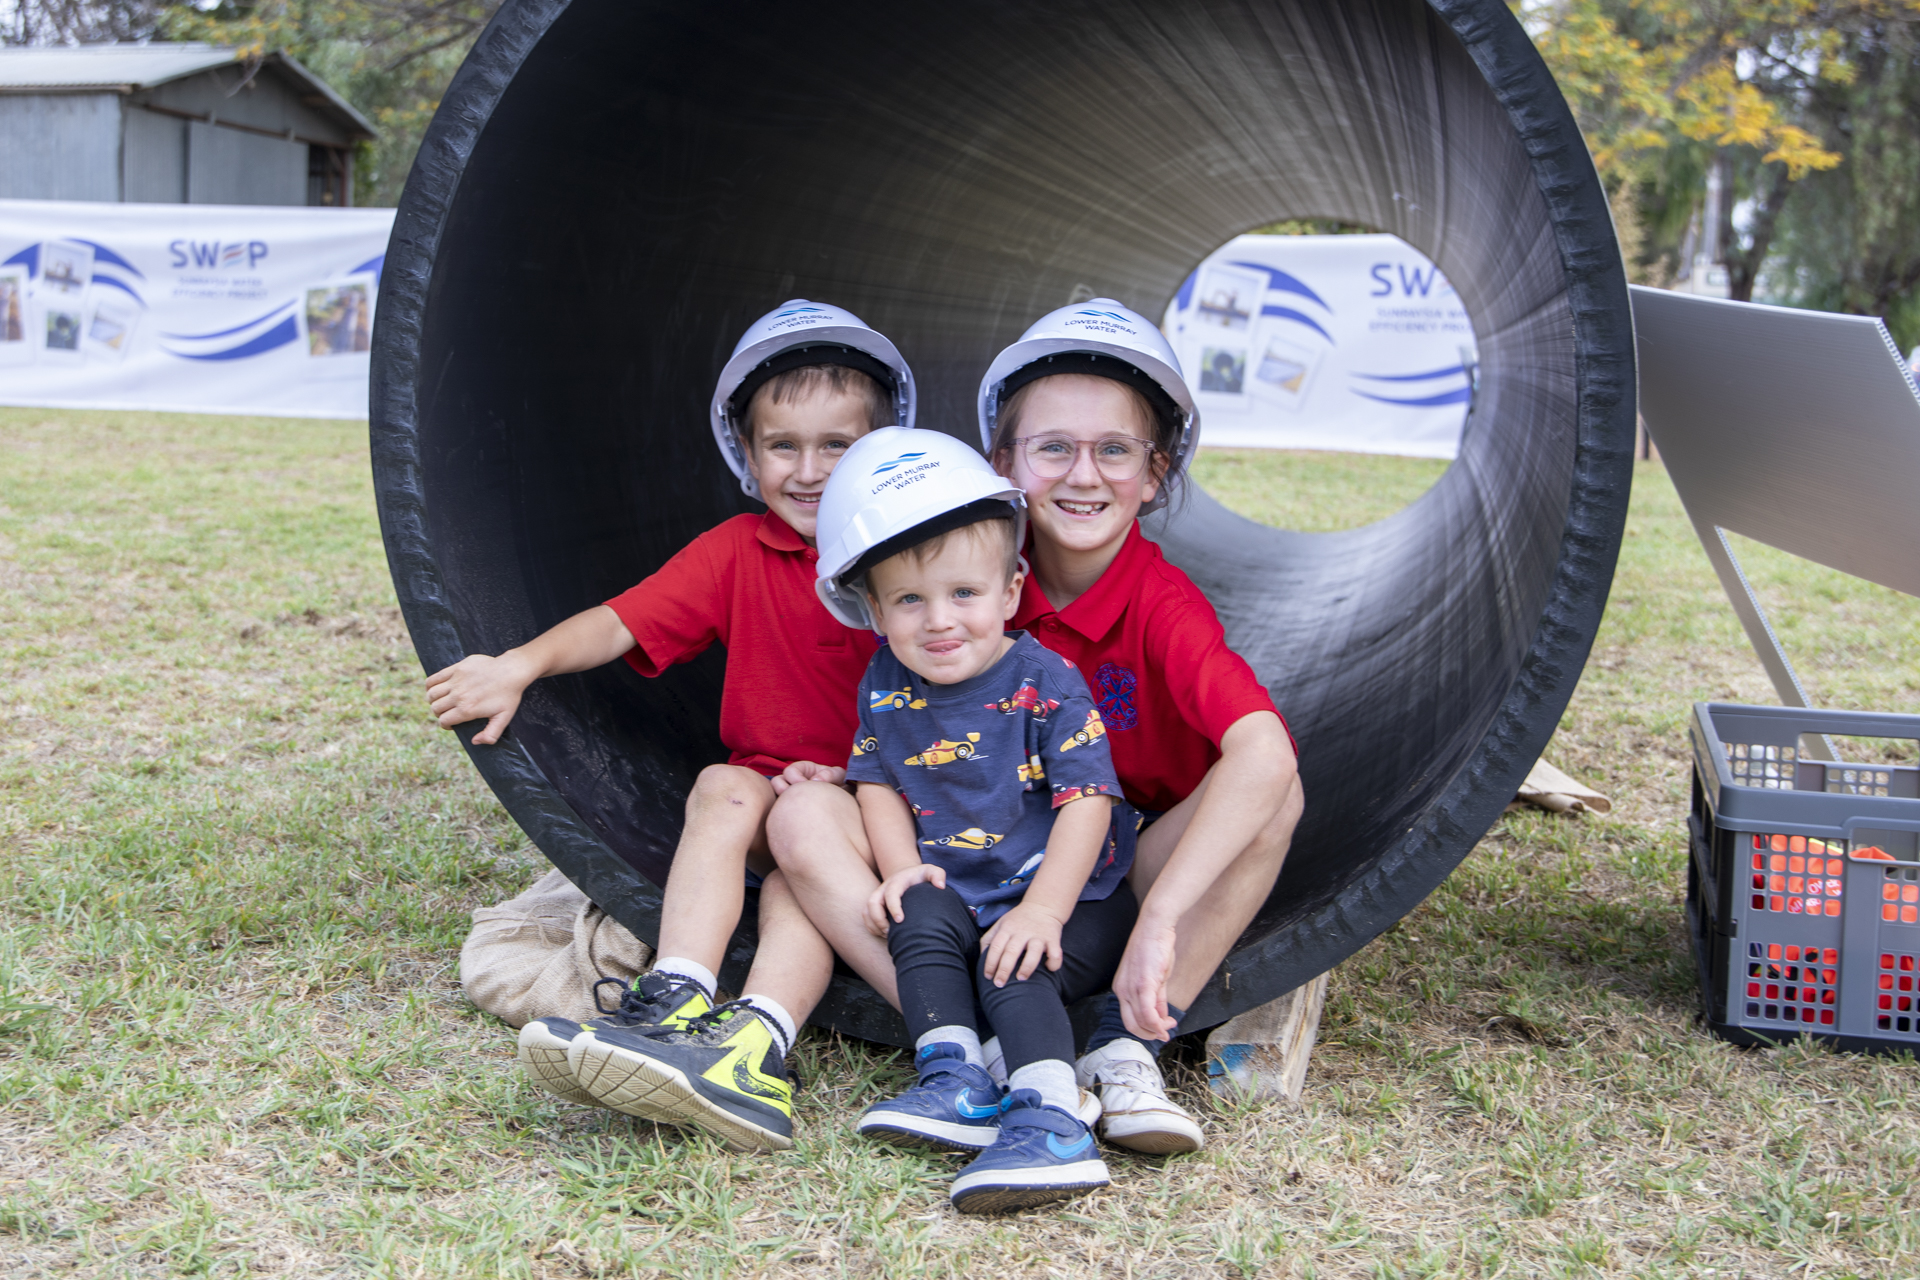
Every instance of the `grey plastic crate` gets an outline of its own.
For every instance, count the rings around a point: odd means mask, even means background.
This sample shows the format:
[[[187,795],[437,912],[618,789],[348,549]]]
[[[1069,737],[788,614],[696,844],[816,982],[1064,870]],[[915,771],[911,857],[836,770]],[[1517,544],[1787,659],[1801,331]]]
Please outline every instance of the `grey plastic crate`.
[[[1849,1050],[1920,1052],[1920,767],[1828,762],[1807,758],[1803,738],[1820,735],[1920,740],[1920,716],[1715,704],[1695,704],[1691,727],[1694,766],[1687,910],[1706,1019],[1714,1033],[1740,1044],[1778,1043],[1802,1035],[1816,1035]]]

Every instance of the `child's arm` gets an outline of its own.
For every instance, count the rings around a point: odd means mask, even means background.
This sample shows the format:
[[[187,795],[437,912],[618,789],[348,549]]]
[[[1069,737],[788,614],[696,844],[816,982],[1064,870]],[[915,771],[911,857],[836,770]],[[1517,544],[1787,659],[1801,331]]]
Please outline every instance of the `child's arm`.
[[[540,677],[592,669],[621,657],[635,646],[633,636],[611,607],[600,605],[569,618],[524,645],[495,656],[475,654],[426,678],[429,706],[442,727],[450,728],[479,718],[489,722],[472,740],[481,745],[496,743],[517,710],[526,687]]]
[[[945,888],[945,870],[937,865],[923,863],[918,852],[917,829],[904,796],[886,784],[863,781],[857,783],[856,797],[862,813],[863,824],[881,882],[869,898],[866,920],[871,931],[882,938],[887,935],[889,923],[904,920],[900,897],[913,884],[927,882]]]
[[[1022,900],[983,934],[984,968],[997,986],[1004,986],[1010,977],[1029,978],[1043,959],[1051,971],[1062,966],[1061,933],[1091,875],[1109,832],[1112,797],[1096,795],[1077,799],[1056,810],[1045,856]]]
[[[1166,987],[1174,961],[1178,921],[1212,889],[1226,868],[1276,816],[1298,782],[1295,751],[1280,717],[1269,710],[1244,715],[1227,729],[1220,742],[1221,756],[1208,775],[1207,789],[1180,839],[1141,904],[1139,916],[1112,984],[1126,1024],[1134,1034],[1166,1039],[1178,1026],[1166,1009]]]

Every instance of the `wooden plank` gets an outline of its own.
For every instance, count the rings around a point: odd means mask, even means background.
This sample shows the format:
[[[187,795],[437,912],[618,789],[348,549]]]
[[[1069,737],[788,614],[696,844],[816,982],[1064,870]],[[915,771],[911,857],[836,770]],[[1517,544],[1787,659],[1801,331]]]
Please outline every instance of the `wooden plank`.
[[[1240,1015],[1214,1029],[1207,1038],[1209,1084],[1218,1092],[1240,1092],[1263,1098],[1281,1099],[1297,1103],[1301,1098],[1310,1057],[1325,1004],[1328,976],[1323,975],[1275,1000]]]

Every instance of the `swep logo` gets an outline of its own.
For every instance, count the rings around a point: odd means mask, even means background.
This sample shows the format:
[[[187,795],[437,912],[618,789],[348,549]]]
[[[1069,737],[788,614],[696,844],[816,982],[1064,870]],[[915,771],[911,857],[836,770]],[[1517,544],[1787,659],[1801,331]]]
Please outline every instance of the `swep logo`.
[[[916,461],[926,456],[925,451],[900,455],[882,464],[871,473],[876,476],[890,472],[905,464]]]
[[[777,312],[774,318],[779,319],[799,315],[821,315],[826,314],[823,308],[816,307],[799,307]]]
[[[201,242],[178,238],[168,245],[172,267],[176,269],[233,270],[242,267],[251,270],[270,253],[269,244],[256,240],[241,242]]]
[[[1115,312],[1086,309],[1075,313],[1079,315],[1096,317],[1131,326],[1127,317]]]
[[[1395,291],[1395,282],[1389,272],[1397,265],[1399,293],[1403,296],[1424,298],[1438,291],[1436,296],[1446,296],[1453,292],[1438,268],[1430,264],[1425,268],[1384,262],[1373,265],[1369,274],[1378,287],[1370,291],[1370,296],[1378,298],[1392,295]]]

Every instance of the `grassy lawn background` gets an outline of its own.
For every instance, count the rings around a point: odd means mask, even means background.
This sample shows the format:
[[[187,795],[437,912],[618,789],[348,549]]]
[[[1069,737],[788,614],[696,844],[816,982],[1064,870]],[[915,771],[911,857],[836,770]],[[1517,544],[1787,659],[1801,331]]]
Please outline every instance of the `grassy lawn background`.
[[[1108,1152],[1116,1186],[1061,1211],[987,1222],[956,1217],[943,1198],[954,1160],[898,1154],[849,1137],[856,1111],[909,1078],[902,1055],[810,1031],[803,1041],[799,1149],[776,1157],[736,1157],[696,1138],[552,1101],[519,1078],[510,1030],[465,1004],[454,975],[469,910],[518,892],[543,864],[426,711],[385,572],[359,424],[0,409],[0,1258],[8,1275],[564,1276],[614,1274],[1389,1276],[1603,1275],[1910,1276],[1920,1272],[1920,1078],[1913,1061],[1729,1048],[1699,1031],[1682,921],[1685,715],[1694,698],[1772,699],[1658,465],[1642,465],[1612,606],[1551,758],[1616,799],[1610,819],[1509,815],[1433,899],[1336,972],[1304,1107],[1224,1105],[1208,1094],[1191,1044],[1170,1054],[1173,1086],[1210,1129],[1205,1153],[1165,1161]],[[1834,706],[1920,711],[1920,603],[1766,551],[1742,548],[1815,697]],[[1436,465],[1236,454],[1206,458],[1202,473],[1225,500],[1273,521],[1322,528],[1356,494],[1390,509],[1430,484]]]

